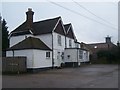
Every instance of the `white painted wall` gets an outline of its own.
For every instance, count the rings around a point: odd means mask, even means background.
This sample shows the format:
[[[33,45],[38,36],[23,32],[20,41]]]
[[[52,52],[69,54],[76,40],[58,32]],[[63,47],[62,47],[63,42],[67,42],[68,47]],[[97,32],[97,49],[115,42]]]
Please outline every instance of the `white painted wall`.
[[[15,36],[10,37],[10,47],[18,43],[19,42],[20,42],[26,38],[27,37],[32,36],[34,35],[29,35],[31,34],[27,35],[23,35]]]
[[[53,48],[55,49],[64,50],[65,46],[65,36],[59,34],[54,32],[53,35]],[[60,47],[58,44],[58,37],[56,36],[60,35],[61,37],[61,42],[62,42]]]
[[[65,57],[65,62],[78,62],[78,60],[77,49],[65,49],[65,55],[64,59]],[[68,59],[68,54],[70,57]]]
[[[46,58],[46,52],[48,51],[40,50],[31,49],[27,50],[15,50],[14,52],[14,56],[23,56],[27,57],[27,68],[39,68],[52,67],[52,53],[50,50],[51,54],[50,52],[50,58]],[[7,51],[6,57],[7,56],[8,57],[12,57],[13,56],[13,52],[11,51]]]
[[[65,56],[64,54],[65,58],[65,62],[88,62],[89,60],[89,52],[88,51],[75,48],[73,49],[69,48],[71,49],[67,48],[69,49],[65,49]],[[84,58],[80,59],[79,56],[79,50],[80,50],[83,52],[82,57]],[[70,58],[68,58],[68,55],[70,55]]]
[[[64,63],[64,62],[61,56],[62,54],[63,51],[64,53],[65,45],[65,36],[59,34],[54,32],[53,35],[53,54],[54,62],[54,66],[60,67],[59,66],[62,64],[60,63]],[[61,46],[59,45],[58,44],[58,35],[62,36],[61,37],[61,43],[62,41]],[[58,55],[58,52],[60,52],[60,55]],[[58,58],[59,56],[59,60]]]
[[[52,49],[52,34],[42,34],[44,35],[39,35],[33,36],[37,38],[38,38],[44,42],[48,47]]]
[[[63,54],[61,53],[65,51],[63,50],[54,49],[54,51],[52,52],[54,52],[53,56],[54,60],[54,66],[58,67],[62,64],[60,63],[64,63],[64,58],[63,60],[61,55]],[[57,53],[60,52],[60,54]]]
[[[69,40],[73,41],[72,42],[72,48],[75,48],[76,46],[74,41],[75,40],[68,37],[66,37],[66,48],[71,48],[69,45]]]
[[[34,57],[33,50],[31,49],[27,50],[14,50],[14,56],[23,56],[27,57],[27,68],[32,68],[33,66],[33,61]],[[13,52],[11,51],[7,51],[6,54],[7,57],[12,57],[13,56]]]
[[[89,52],[88,51],[84,51],[84,58],[83,58],[85,62],[88,62],[89,60]]]
[[[46,52],[49,52],[49,50],[44,50],[46,51],[42,50],[33,50],[34,54],[34,57],[33,68],[39,68],[52,67],[52,52],[50,50],[50,58],[46,58]]]
[[[89,51],[82,50],[83,52],[83,58],[79,60],[81,61],[79,62],[89,62]]]

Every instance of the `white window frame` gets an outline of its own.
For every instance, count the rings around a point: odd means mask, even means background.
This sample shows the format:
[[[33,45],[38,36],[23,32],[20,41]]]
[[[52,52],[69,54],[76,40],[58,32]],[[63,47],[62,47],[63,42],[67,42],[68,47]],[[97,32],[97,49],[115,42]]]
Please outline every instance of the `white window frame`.
[[[71,49],[72,45],[72,41],[73,40],[69,39],[69,46]]]
[[[62,46],[62,38],[59,34],[57,37],[57,41],[59,46]]]
[[[46,58],[50,58],[50,52],[48,52],[50,51],[46,52]]]

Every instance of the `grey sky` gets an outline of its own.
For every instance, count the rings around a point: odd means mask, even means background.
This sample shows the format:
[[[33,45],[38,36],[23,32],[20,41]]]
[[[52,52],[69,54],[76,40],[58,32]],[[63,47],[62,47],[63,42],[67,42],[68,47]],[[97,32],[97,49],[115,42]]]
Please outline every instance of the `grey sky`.
[[[81,16],[71,12],[67,10],[53,4],[47,1],[45,2],[3,2],[2,5],[2,14],[3,18],[5,18],[7,22],[7,26],[9,27],[9,31],[11,31],[13,30],[22,23],[26,20],[26,16],[25,12],[27,11],[27,8],[31,7],[35,13],[34,16],[34,21],[38,21],[46,19],[53,18],[59,16],[61,16],[64,24],[71,23],[72,23],[75,34],[79,42],[91,43],[94,42],[104,42],[104,37],[108,35],[112,36],[112,40],[115,44],[117,42],[118,38],[118,30],[116,29],[110,28],[112,27],[117,28],[118,26],[118,9],[117,2],[79,2],[79,4],[90,10],[92,12],[98,16],[113,24],[110,24],[106,23],[92,15],[79,6],[73,2],[54,2],[61,5],[81,14],[94,19],[99,22],[105,24],[107,24],[107,26],[105,26],[96,22],[90,20]],[[73,0],[76,1],[78,0]],[[111,27],[108,27],[109,26]]]

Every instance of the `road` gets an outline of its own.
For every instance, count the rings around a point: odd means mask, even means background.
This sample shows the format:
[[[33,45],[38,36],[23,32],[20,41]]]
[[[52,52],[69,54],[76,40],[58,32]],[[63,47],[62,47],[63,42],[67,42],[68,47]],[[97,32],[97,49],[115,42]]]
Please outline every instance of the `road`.
[[[118,88],[118,65],[83,65],[83,66],[76,68],[69,68],[57,69],[53,69],[32,74],[28,74],[12,75],[3,75],[2,80],[3,78],[3,88]]]

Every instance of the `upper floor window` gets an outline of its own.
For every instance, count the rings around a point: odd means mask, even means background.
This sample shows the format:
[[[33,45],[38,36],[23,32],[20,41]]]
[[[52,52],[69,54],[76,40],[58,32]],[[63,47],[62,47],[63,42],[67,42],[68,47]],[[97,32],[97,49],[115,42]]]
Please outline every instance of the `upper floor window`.
[[[69,43],[69,47],[72,47],[72,40],[70,38]]]
[[[88,59],[88,52],[86,52],[86,59]]]
[[[58,40],[58,45],[61,46],[62,44],[61,40],[61,36],[59,35],[57,36]]]
[[[79,49],[79,44],[78,43],[75,44],[77,49],[78,47]]]
[[[79,59],[83,59],[83,51],[81,50],[79,50]]]

